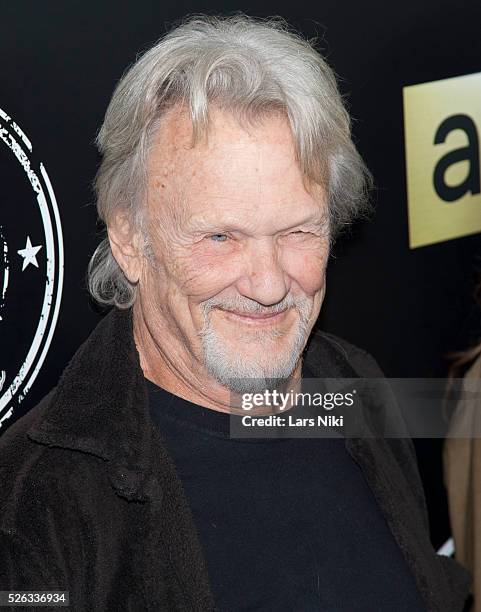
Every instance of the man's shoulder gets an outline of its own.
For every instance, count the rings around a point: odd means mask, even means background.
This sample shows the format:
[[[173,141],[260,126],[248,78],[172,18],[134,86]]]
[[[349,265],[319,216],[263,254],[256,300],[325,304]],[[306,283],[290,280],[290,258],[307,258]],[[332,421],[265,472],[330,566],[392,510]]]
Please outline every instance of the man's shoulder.
[[[368,378],[379,378],[384,376],[383,372],[375,359],[369,352],[334,334],[315,328],[313,331],[310,344],[308,350],[308,355],[310,351],[311,360],[319,359],[325,353],[327,348],[330,353],[335,354],[337,359],[346,363],[353,368],[357,376]]]
[[[31,461],[32,453],[39,450],[41,447],[28,438],[28,431],[41,420],[45,410],[50,403],[57,387],[53,387],[38,403],[25,414],[16,420],[5,432],[0,435],[0,473],[2,473],[2,482],[4,483],[12,477],[11,467],[15,466],[21,469],[22,465],[25,461]]]

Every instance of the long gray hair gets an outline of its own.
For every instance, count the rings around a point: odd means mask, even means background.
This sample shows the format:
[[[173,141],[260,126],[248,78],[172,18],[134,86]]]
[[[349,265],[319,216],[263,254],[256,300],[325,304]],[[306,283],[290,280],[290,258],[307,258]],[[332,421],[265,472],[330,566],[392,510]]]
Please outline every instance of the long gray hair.
[[[284,113],[288,118],[295,143],[297,159],[304,177],[310,183],[322,185],[327,189],[331,237],[369,209],[367,193],[372,179],[351,139],[350,118],[345,108],[333,73],[312,42],[304,39],[281,17],[257,18],[238,13],[232,16],[190,15],[164,36],[129,68],[116,86],[96,141],[103,158],[94,183],[99,217],[107,227],[117,212],[125,213],[133,226],[144,235],[147,254],[148,242],[144,225],[144,204],[146,197],[148,152],[161,121],[171,107],[182,102],[189,110],[193,127],[193,144],[204,138],[208,128],[208,105],[213,102],[234,113],[240,121],[253,120],[273,111]],[[113,256],[107,234],[88,263],[87,282],[89,291],[97,302],[122,308],[129,308],[135,302],[137,287],[126,278]]]

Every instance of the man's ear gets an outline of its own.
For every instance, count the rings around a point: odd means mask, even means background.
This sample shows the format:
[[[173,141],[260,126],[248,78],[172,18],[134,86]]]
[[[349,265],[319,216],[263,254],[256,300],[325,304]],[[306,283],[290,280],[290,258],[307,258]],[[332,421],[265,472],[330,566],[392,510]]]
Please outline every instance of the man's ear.
[[[134,229],[132,222],[125,213],[119,213],[108,227],[108,235],[113,256],[123,271],[127,279],[133,284],[139,280],[141,272],[141,253],[139,247],[141,243],[139,234]]]

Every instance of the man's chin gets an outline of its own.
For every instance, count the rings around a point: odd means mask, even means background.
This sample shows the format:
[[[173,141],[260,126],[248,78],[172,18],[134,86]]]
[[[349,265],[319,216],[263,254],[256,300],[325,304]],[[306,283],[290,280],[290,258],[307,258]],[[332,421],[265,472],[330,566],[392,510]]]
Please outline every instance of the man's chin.
[[[256,393],[280,388],[287,383],[294,373],[299,362],[300,353],[296,351],[295,355],[284,351],[276,355],[272,351],[268,352],[264,350],[255,352],[250,345],[248,354],[244,354],[240,348],[234,351],[225,346],[221,354],[228,357],[220,358],[219,353],[206,355],[205,364],[210,374],[221,384],[235,393]]]
[[[244,330],[243,326],[231,328],[220,324],[213,325],[202,334],[203,359],[205,367],[211,376],[221,384],[236,393],[258,393],[270,388],[274,389],[284,382],[288,381],[295,371],[306,340],[305,335],[300,328],[294,325],[284,326],[273,326],[269,328]]]

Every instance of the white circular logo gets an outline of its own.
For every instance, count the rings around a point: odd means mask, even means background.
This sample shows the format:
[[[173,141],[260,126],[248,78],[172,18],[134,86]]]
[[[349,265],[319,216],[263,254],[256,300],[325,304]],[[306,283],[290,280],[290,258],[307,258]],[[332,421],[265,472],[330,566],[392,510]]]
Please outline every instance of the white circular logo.
[[[38,158],[29,139],[18,125],[0,108],[0,183],[13,188],[0,194],[1,207],[0,228],[0,348],[0,428],[26,396],[40,371],[50,345],[58,317],[63,285],[64,253],[59,211],[53,189],[45,167]]]

